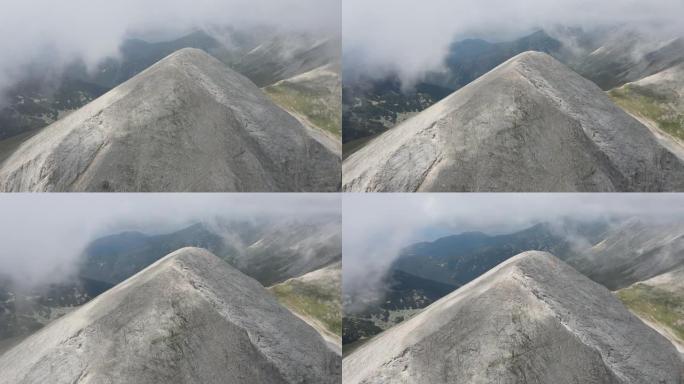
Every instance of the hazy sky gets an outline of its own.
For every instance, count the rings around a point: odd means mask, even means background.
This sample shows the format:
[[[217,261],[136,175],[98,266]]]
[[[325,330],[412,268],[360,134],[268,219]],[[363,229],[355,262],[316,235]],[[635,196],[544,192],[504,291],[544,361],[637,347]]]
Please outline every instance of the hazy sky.
[[[207,220],[219,215],[226,218],[250,219],[262,216],[301,216],[330,213],[339,214],[341,201],[339,195],[321,194],[196,194],[1,194],[0,202],[0,273],[9,274],[25,283],[41,282],[61,277],[69,274],[85,246],[92,240],[100,236],[127,230],[145,229],[146,233],[151,229],[157,232],[171,231],[199,220]]]
[[[420,241],[433,240],[441,236],[471,231],[480,231],[490,234],[508,233],[545,221],[551,221],[565,217],[580,219],[592,219],[618,215],[660,218],[676,218],[684,221],[684,195],[665,194],[480,194],[344,194],[342,203],[343,211],[343,268],[345,288],[363,285],[371,289],[378,288],[383,274],[402,248]]]
[[[684,0],[477,0],[420,0],[343,0],[343,46],[345,57],[345,74],[360,71],[370,74],[394,69],[405,81],[410,81],[421,75],[425,70],[436,69],[440,66],[451,42],[455,39],[470,37],[480,37],[497,40],[521,36],[537,29],[560,24],[564,25],[590,27],[627,23],[650,28],[654,26],[683,32]]]
[[[340,30],[340,0],[107,0],[1,0],[0,7],[0,91],[14,80],[28,63],[47,56],[56,65],[65,63],[75,58],[82,58],[91,65],[106,56],[116,54],[120,43],[129,34],[182,31],[207,25],[233,25],[238,26],[267,25],[304,30]]]

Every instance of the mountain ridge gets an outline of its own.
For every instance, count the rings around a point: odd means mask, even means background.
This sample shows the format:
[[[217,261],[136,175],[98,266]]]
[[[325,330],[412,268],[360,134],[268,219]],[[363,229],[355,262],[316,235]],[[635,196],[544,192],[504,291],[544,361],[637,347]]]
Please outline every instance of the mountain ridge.
[[[436,302],[414,317],[376,337],[343,359],[343,383],[376,383],[398,380],[407,383],[428,381],[434,383],[462,381],[469,382],[517,382],[524,381],[568,383],[573,382],[632,383],[658,382],[677,383],[684,379],[684,366],[678,354],[670,343],[627,311],[608,290],[578,273],[569,266],[548,253],[529,251],[509,259],[475,280]]]
[[[338,173],[340,158],[319,140],[326,140],[325,136],[315,135],[288,113],[274,104],[249,80],[202,51],[186,48],[174,53],[77,111],[50,126],[25,142],[0,165],[0,189],[7,191],[305,191],[336,191],[339,187]]]
[[[229,266],[208,251],[195,248],[184,248],[172,253],[75,311],[52,323],[0,357],[1,383],[29,383],[50,381],[56,383],[116,381],[120,382],[155,383],[161,380],[173,383],[199,382],[220,383],[230,376],[246,383],[292,383],[305,381],[331,383],[339,379],[339,357],[329,349],[318,333],[284,308],[257,282]],[[60,370],[54,372],[53,364],[59,364]]]
[[[417,115],[374,139],[363,148],[346,158],[343,164],[343,190],[348,191],[527,191],[667,191],[684,188],[684,162],[675,155],[659,145],[648,129],[612,103],[599,87],[583,78],[547,54],[527,51],[509,60]]]

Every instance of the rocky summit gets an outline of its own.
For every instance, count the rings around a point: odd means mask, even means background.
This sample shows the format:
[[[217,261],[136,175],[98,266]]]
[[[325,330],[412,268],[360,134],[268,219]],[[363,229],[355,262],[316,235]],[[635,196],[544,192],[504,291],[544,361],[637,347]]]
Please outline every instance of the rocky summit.
[[[315,330],[279,304],[273,296],[255,280],[244,275],[206,250],[195,248],[183,248],[167,256],[83,306],[47,326],[0,356],[0,384],[73,383],[340,383],[341,359]]]
[[[684,379],[684,364],[672,344],[629,312],[610,291],[585,277],[549,253],[529,251],[509,259],[482,276],[429,306],[418,315],[382,333],[343,359],[343,383],[593,383],[681,383]]]
[[[201,50],[187,48],[173,53],[136,76],[78,110],[47,127],[14,150],[0,165],[0,191],[148,191],[152,192],[247,191],[335,191],[340,187],[340,156],[332,139],[301,123],[294,117],[276,105],[252,82]]]
[[[674,191],[684,189],[684,162],[679,156],[664,147],[649,129],[615,105],[601,89],[547,54],[536,52],[526,52],[514,57],[426,110],[378,137],[345,160],[343,166],[343,189],[347,191],[392,191],[401,192],[424,191],[524,191]]]

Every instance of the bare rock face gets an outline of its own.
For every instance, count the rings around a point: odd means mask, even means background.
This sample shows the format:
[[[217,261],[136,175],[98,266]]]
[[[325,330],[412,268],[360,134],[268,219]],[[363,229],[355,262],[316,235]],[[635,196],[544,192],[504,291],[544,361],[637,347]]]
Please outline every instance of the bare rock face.
[[[194,49],[183,49],[171,55],[89,104],[48,127],[21,145],[0,166],[0,191],[327,191],[339,190],[340,156],[329,149],[336,146],[324,140],[331,140],[316,133],[270,101],[253,83],[202,51]]]
[[[668,341],[629,312],[607,289],[593,282],[550,254],[544,252],[530,251],[511,258],[479,278],[436,302],[414,317],[382,333],[343,359],[343,383],[632,383],[681,383],[684,379],[684,365],[675,349]]]
[[[684,190],[684,161],[658,143],[647,128],[612,103],[599,87],[575,73],[550,56],[540,52],[526,52],[515,57],[426,110],[377,138],[345,160],[343,167],[343,189],[349,191],[667,191]]]
[[[231,267],[207,251],[195,248],[184,248],[169,255],[75,311],[52,323],[7,352],[0,359],[0,383],[24,384],[33,383],[265,383],[340,383],[340,357],[330,349],[316,331],[279,304],[260,284]]]

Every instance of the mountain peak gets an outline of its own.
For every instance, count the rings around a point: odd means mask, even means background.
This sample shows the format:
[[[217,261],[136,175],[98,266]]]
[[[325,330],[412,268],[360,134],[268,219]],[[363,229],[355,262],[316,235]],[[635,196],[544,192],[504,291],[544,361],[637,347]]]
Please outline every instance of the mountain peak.
[[[531,250],[517,255],[424,309],[421,313],[375,337],[343,360],[343,383],[374,382],[380,378],[387,381],[446,383],[451,382],[520,382],[534,376],[538,382],[602,382],[606,383],[679,382],[684,378],[684,368],[678,354],[670,343],[631,314],[608,290],[585,277],[549,253]]]
[[[140,192],[279,191],[335,191],[339,189],[340,156],[332,150],[331,139],[316,133],[274,103],[252,82],[201,50],[186,48],[172,54],[89,104],[47,127],[24,143],[0,165],[0,191],[136,191]]]
[[[167,56],[165,60],[184,59],[190,59],[203,60],[208,59],[215,60],[213,57],[204,51],[197,48],[187,47],[178,50],[168,56]]]
[[[184,383],[190,382],[223,383],[227,377],[239,377],[244,383],[339,382],[339,356],[331,350],[317,332],[279,304],[273,296],[255,280],[242,274],[206,250],[195,248],[184,248],[170,254],[73,312],[48,325],[0,357],[1,383],[40,382],[75,382],[87,377],[89,382]]]
[[[347,158],[343,165],[343,189],[348,191],[439,192],[492,191],[522,192],[549,191],[670,191],[684,189],[684,161],[661,145],[648,129],[614,104],[598,86],[573,71],[548,54],[530,51],[515,56],[431,107],[384,133]]]
[[[547,64],[551,62],[556,62],[560,64],[561,63],[547,53],[532,50],[523,52],[509,59],[509,62],[515,63],[538,64]]]

